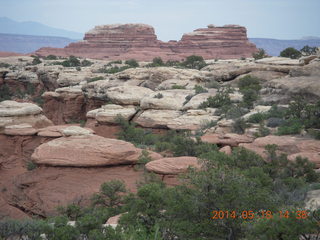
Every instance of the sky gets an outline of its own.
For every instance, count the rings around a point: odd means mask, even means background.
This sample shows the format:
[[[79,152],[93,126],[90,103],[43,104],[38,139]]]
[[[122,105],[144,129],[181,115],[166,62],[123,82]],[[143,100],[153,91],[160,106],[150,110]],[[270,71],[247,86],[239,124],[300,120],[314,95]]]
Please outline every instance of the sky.
[[[83,33],[98,25],[121,23],[145,23],[153,26],[159,39],[164,41],[173,40],[179,40],[183,34],[211,24],[221,26],[227,24],[237,24],[247,27],[248,37],[256,37],[286,39],[299,39],[306,36],[315,36],[320,37],[320,0],[0,0],[1,17],[7,17],[17,21],[36,21],[54,27]]]

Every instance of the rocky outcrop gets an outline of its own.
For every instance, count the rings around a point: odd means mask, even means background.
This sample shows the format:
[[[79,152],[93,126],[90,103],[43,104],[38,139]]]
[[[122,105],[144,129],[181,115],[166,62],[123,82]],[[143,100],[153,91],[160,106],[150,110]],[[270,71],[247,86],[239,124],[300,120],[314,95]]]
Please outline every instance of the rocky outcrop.
[[[49,126],[53,123],[43,115],[41,108],[34,104],[30,103],[20,103],[13,101],[4,101],[0,103],[0,133],[3,132],[6,127],[14,125],[27,124],[34,128],[39,128]],[[7,128],[7,131],[12,131],[13,128],[18,128],[17,126],[15,127]],[[25,129],[27,126],[22,127]]]
[[[253,53],[257,51],[255,45],[249,42],[247,37],[246,28],[236,25],[226,25],[222,27],[215,27],[211,25],[207,28],[198,29],[190,33],[184,34],[180,41],[175,41],[163,42],[157,39],[153,27],[145,24],[115,24],[113,25],[107,25],[97,26],[85,34],[83,41],[69,44],[67,47],[61,49],[55,48],[42,48],[36,51],[36,55],[45,56],[51,54],[61,56],[68,56],[73,55],[83,57],[102,59],[124,59],[151,60],[156,57],[160,57],[166,60],[180,60],[192,55],[198,55],[202,56],[206,59],[251,57]]]
[[[94,167],[127,164],[135,164],[141,153],[141,149],[135,148],[133,144],[119,140],[104,138],[99,136],[91,135],[88,130],[87,134],[80,136],[76,136],[80,134],[73,134],[74,136],[58,138],[47,143],[43,144],[36,148],[32,156],[32,160],[36,163],[39,164],[55,166],[90,167]],[[63,129],[64,133],[69,129]],[[150,157],[153,157],[152,153]]]
[[[288,160],[295,160],[295,158],[299,156],[308,158],[312,162],[314,163],[316,168],[320,168],[320,146],[318,140],[310,139],[300,137],[290,136],[275,136],[272,135],[268,136],[255,139],[252,143],[241,143],[238,145],[253,151],[265,158],[267,155],[265,148],[265,146],[272,144],[277,145],[277,151],[279,154],[282,153],[288,155]]]
[[[198,163],[198,159],[195,157],[177,157],[173,158],[163,158],[149,162],[145,166],[148,171],[163,175],[176,175],[178,174],[187,172],[188,168],[190,167],[197,168],[195,169],[200,168],[200,164]]]

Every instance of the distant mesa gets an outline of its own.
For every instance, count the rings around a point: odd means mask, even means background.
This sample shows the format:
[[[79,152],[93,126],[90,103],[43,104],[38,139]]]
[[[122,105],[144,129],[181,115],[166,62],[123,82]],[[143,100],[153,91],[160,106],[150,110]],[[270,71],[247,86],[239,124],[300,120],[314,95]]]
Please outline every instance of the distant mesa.
[[[180,41],[173,41],[165,42],[158,40],[153,27],[145,24],[115,24],[111,25],[105,25],[97,26],[85,34],[83,41],[71,43],[64,48],[41,48],[34,53],[40,56],[54,55],[66,57],[71,55],[88,58],[117,60],[136,59],[142,61],[149,61],[156,57],[160,57],[165,60],[180,60],[192,55],[199,55],[207,59],[213,59],[217,58],[222,59],[246,57],[251,57],[253,53],[257,51],[256,46],[248,41],[246,28],[238,25],[227,25],[220,27],[211,24],[206,28],[197,29],[190,33],[184,34]]]

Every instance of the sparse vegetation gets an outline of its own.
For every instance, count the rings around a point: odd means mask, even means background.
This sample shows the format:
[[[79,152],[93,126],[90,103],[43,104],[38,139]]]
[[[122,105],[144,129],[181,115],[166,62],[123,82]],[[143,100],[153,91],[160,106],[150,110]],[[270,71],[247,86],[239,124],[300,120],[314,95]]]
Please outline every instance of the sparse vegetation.
[[[105,78],[101,76],[97,76],[99,77],[94,77],[87,80],[87,83],[93,82],[97,81],[102,80]]]
[[[195,90],[195,94],[206,93],[209,91],[207,90],[201,86],[199,85],[195,85],[194,90]]]
[[[229,90],[227,89],[219,89],[217,94],[215,96],[211,97],[210,97],[204,102],[200,104],[199,108],[205,108],[209,107],[214,108],[220,108],[225,107],[229,108],[231,104],[231,100],[229,96]]]
[[[7,68],[11,67],[11,65],[7,63],[0,62],[0,68]]]
[[[186,87],[181,85],[175,84],[173,85],[172,85],[171,89],[186,89]]]
[[[30,171],[31,171],[37,168],[37,164],[31,161],[27,162],[27,170]]]
[[[288,47],[290,48],[287,48],[282,51],[281,51],[280,55],[281,57],[285,57],[293,59],[297,59],[301,57],[301,55],[302,55],[300,51],[292,47]]]
[[[200,70],[201,69],[207,65],[204,60],[202,56],[191,55],[193,56],[188,56],[185,61],[181,63],[182,66],[187,68],[196,69]]]
[[[159,93],[157,93],[154,97],[154,98],[158,98],[159,99],[163,98],[163,94]]]
[[[42,62],[38,56],[36,56],[33,58],[32,65],[38,65],[38,64],[42,63]]]
[[[264,49],[260,48],[259,48],[258,52],[252,54],[253,58],[256,60],[261,59],[267,57],[267,55]]]

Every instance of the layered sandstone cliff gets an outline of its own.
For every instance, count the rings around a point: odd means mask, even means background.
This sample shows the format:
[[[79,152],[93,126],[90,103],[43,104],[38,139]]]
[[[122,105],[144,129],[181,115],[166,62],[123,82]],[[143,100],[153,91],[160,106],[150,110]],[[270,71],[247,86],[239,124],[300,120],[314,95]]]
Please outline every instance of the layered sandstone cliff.
[[[210,25],[206,28],[198,29],[191,33],[184,34],[180,41],[175,41],[163,42],[158,40],[153,27],[145,24],[115,24],[113,25],[107,25],[97,26],[85,34],[84,40],[70,44],[64,48],[42,48],[36,51],[36,55],[45,56],[51,54],[61,56],[68,56],[73,55],[83,57],[100,59],[121,60],[133,58],[138,60],[145,61],[151,60],[155,57],[160,57],[166,60],[180,60],[193,54],[202,56],[206,59],[213,59],[218,58],[223,59],[230,58],[251,57],[253,52],[257,51],[255,45],[249,42],[246,33],[246,28],[236,25],[226,25],[222,27],[217,27]]]

